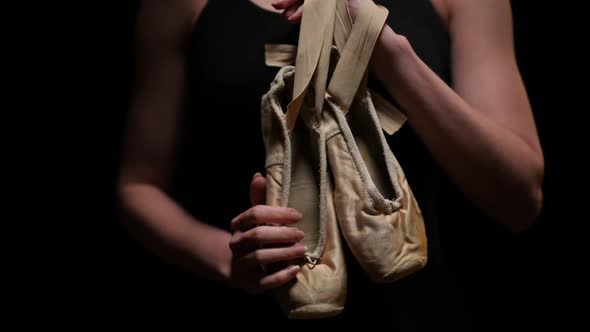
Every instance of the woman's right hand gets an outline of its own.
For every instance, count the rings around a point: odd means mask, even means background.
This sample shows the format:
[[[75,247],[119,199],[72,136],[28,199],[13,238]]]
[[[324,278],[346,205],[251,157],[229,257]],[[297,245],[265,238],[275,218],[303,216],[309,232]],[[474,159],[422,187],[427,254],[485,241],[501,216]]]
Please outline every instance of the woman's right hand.
[[[231,225],[233,233],[229,244],[232,252],[232,259],[230,275],[230,281],[232,285],[252,293],[257,293],[283,285],[293,279],[300,270],[299,266],[291,265],[277,271],[266,272],[265,265],[297,259],[304,256],[305,248],[297,243],[303,239],[304,233],[293,227],[279,227],[277,226],[297,223],[302,217],[299,212],[290,208],[276,207],[264,205],[265,201],[266,179],[258,174],[253,177],[251,185],[251,202],[253,206],[233,219]]]

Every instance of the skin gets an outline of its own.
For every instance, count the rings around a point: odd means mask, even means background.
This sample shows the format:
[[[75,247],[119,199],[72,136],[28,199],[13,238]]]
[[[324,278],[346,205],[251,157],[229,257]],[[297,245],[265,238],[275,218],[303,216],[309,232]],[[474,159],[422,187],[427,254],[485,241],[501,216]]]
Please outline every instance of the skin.
[[[471,201],[494,221],[515,232],[527,229],[537,216],[542,204],[542,182],[544,174],[544,160],[528,98],[515,59],[512,31],[512,21],[509,0],[434,0],[433,5],[447,26],[451,37],[452,85],[447,85],[420,60],[405,37],[397,34],[387,24],[383,29],[370,63],[372,73],[400,103],[411,125],[449,176]],[[267,223],[294,224],[302,217],[296,210],[264,205],[266,180],[257,173],[251,184],[251,208],[231,220],[232,233],[210,226],[188,214],[167,194],[184,92],[185,58],[188,35],[207,2],[200,0],[178,0],[172,1],[144,0],[138,20],[137,33],[137,73],[119,185],[119,195],[125,216],[123,220],[142,243],[159,255],[201,276],[255,293],[279,286],[294,278],[300,268],[292,266],[269,275],[265,274],[260,265],[301,257],[305,249],[298,244],[305,234],[293,228],[263,226]],[[282,0],[276,2],[257,0],[252,2],[265,9],[281,14],[296,25],[301,19],[301,0]],[[350,15],[354,18],[360,0],[349,0]]]

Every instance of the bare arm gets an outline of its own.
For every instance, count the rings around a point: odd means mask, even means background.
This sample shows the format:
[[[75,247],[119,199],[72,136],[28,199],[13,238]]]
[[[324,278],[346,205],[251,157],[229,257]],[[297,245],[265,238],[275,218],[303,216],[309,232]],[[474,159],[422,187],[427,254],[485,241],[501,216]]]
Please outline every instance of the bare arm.
[[[470,198],[478,206],[494,220],[514,231],[524,230],[538,215],[542,201],[541,187],[544,171],[544,161],[531,110],[514,55],[510,5],[508,0],[448,0],[449,14],[449,26],[452,42],[452,67],[453,89],[446,84],[420,60],[407,40],[386,26],[373,56],[372,70],[389,91],[402,105],[411,124],[450,177]]]
[[[520,231],[526,228],[535,220],[542,206],[542,182],[544,175],[544,160],[528,98],[517,66],[514,52],[511,10],[509,0],[438,0],[433,2],[448,22],[452,43],[452,88],[439,78],[416,54],[406,38],[395,33],[389,26],[385,26],[373,54],[371,70],[403,107],[410,123],[449,176],[478,207],[494,220],[513,231]],[[272,6],[284,10],[283,15],[291,22],[301,21],[303,0],[280,0]],[[348,0],[351,15],[354,19],[360,0]]]
[[[228,245],[231,235],[196,220],[171,199],[166,193],[176,140],[176,133],[182,107],[186,46],[191,27],[203,6],[205,1],[186,0],[165,2],[154,0],[142,1],[137,23],[136,44],[136,77],[129,118],[119,187],[120,201],[124,211],[126,223],[145,245],[166,259],[180,265],[201,276],[219,280],[224,279],[231,255]]]
[[[205,278],[221,281],[235,287],[256,291],[279,286],[294,278],[298,270],[295,266],[267,275],[261,274],[260,265],[300,257],[305,253],[303,247],[294,244],[302,239],[303,233],[293,228],[258,226],[267,223],[295,223],[302,217],[291,209],[263,206],[265,182],[263,177],[256,177],[252,182],[252,202],[254,206],[227,223],[232,223],[233,234],[199,221],[182,209],[167,193],[179,126],[180,113],[183,107],[185,60],[188,38],[193,25],[206,4],[206,0],[176,0],[172,1],[144,0],[138,20],[137,33],[137,64],[135,88],[128,123],[124,154],[119,183],[119,195],[125,223],[131,231],[147,247],[163,258]]]

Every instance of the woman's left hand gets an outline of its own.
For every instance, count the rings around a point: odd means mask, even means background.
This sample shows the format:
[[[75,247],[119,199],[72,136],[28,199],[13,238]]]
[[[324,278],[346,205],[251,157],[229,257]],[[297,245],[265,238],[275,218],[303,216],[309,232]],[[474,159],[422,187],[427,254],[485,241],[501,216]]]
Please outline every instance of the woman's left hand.
[[[271,5],[278,10],[283,10],[282,16],[290,22],[295,23],[300,23],[301,21],[303,9],[303,4],[304,0],[278,0]],[[357,12],[360,5],[360,0],[348,0],[349,12],[353,21],[354,21]]]

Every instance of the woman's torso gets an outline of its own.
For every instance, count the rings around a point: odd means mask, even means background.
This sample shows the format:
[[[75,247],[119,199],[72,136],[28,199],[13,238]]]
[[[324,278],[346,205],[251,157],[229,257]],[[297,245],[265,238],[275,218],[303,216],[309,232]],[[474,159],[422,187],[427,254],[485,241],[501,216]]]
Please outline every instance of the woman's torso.
[[[261,140],[260,117],[260,99],[269,86],[278,68],[267,67],[264,62],[264,45],[268,43],[297,44],[298,26],[286,22],[280,15],[268,11],[249,1],[210,0],[195,25],[190,44],[187,74],[187,106],[183,122],[183,132],[177,165],[174,195],[187,210],[200,220],[227,229],[232,218],[249,207],[249,184],[254,173],[262,171],[264,166],[264,147]],[[424,214],[429,244],[429,264],[424,270],[396,284],[383,286],[372,285],[349,254],[349,296],[345,315],[327,322],[331,328],[354,317],[373,322],[391,322],[402,331],[428,330],[432,327],[448,326],[458,330],[470,330],[471,296],[471,276],[485,272],[486,266],[477,264],[479,258],[495,248],[489,234],[497,231],[468,202],[444,175],[410,125],[406,125],[388,140],[405,173]],[[417,54],[443,81],[450,82],[450,38],[443,22],[429,0],[375,1],[389,9],[388,23],[396,33],[406,36]],[[272,299],[257,297],[249,303],[256,303],[243,311],[245,318],[253,307],[272,307]],[[378,82],[370,81],[371,87],[384,92]],[[228,291],[230,298],[237,295]]]

